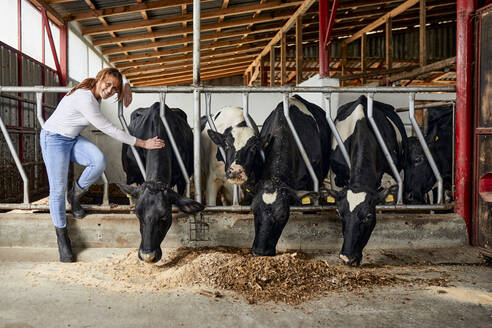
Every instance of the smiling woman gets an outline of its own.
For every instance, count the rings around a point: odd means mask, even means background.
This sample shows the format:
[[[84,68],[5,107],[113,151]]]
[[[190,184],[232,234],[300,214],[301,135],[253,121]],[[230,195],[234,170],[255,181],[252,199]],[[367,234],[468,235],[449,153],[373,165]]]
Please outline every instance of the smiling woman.
[[[40,135],[40,141],[43,158],[47,171],[50,188],[50,212],[56,231],[60,257],[61,262],[70,262],[74,261],[66,226],[66,218],[65,193],[67,189],[68,169],[71,161],[86,167],[78,180],[74,181],[73,185],[68,192],[68,200],[72,208],[72,213],[75,218],[83,218],[86,214],[78,201],[86,191],[102,174],[106,166],[106,159],[98,147],[80,135],[81,131],[90,124],[110,136],[124,143],[148,149],[156,149],[164,147],[164,142],[156,137],[145,140],[139,139],[115,127],[100,111],[100,99],[106,99],[118,92],[118,100],[124,99],[127,107],[131,101],[131,90],[128,84],[123,87],[122,75],[116,68],[105,68],[99,72],[95,78],[87,78],[71,90],[60,102],[55,111],[45,123]]]

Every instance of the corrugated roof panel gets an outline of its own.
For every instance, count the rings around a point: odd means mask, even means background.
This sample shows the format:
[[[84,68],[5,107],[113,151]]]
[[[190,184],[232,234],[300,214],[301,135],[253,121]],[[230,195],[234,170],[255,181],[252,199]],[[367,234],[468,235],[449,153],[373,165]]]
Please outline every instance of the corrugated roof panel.
[[[138,21],[142,20],[142,15],[138,12],[134,12],[136,13],[131,13],[119,15],[109,16],[104,17],[104,18],[109,24],[122,23],[134,21]]]

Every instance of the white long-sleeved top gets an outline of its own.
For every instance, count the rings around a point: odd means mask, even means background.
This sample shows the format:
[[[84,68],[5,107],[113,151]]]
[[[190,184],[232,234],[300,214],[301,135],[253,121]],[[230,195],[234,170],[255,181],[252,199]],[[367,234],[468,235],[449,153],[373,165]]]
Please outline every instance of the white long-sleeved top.
[[[58,105],[55,111],[45,123],[43,129],[51,132],[60,134],[67,137],[74,138],[78,136],[82,130],[90,124],[111,137],[129,145],[134,145],[136,141],[136,137],[132,136],[120,129],[114,126],[100,111],[100,102],[94,96],[90,90],[86,89],[78,89],[70,95],[63,98]]]

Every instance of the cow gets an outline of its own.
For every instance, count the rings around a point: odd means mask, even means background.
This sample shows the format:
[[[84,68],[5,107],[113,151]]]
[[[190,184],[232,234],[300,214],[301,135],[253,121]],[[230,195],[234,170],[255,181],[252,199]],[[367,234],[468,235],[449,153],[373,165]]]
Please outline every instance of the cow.
[[[394,193],[395,187],[380,190],[384,174],[392,176],[392,171],[378,142],[375,134],[367,117],[367,100],[365,96],[360,96],[357,100],[341,106],[338,110],[335,124],[350,158],[350,170],[334,137],[332,140],[330,163],[331,194],[336,202],[337,211],[342,221],[343,243],[339,258],[346,264],[352,266],[359,266],[362,260],[362,250],[366,245],[376,224],[376,204],[383,202],[390,193]],[[391,105],[373,101],[373,117],[379,129],[391,156],[399,172],[405,169],[407,146],[407,138],[403,123],[396,113]]]
[[[122,152],[122,164],[127,176],[127,184],[117,184],[123,192],[136,198],[135,213],[139,220],[140,226],[141,241],[138,254],[139,259],[148,262],[158,262],[162,256],[162,251],[160,246],[172,223],[172,203],[185,213],[193,214],[204,209],[203,205],[193,200],[181,196],[186,186],[186,182],[182,174],[177,160],[172,150],[170,140],[159,115],[160,105],[157,101],[149,108],[139,108],[132,113],[129,128],[130,134],[141,139],[146,139],[157,136],[165,142],[166,146],[160,149],[148,150],[141,148],[136,148],[146,169],[146,179],[145,182],[129,145],[123,145]],[[189,176],[193,169],[193,133],[187,122],[186,114],[180,109],[165,106],[165,115]],[[178,193],[172,189],[175,185]]]
[[[264,123],[259,136],[259,144],[264,151],[265,161],[259,171],[253,194],[252,209],[254,216],[255,236],[251,250],[252,256],[274,256],[276,252],[276,246],[283,230],[289,218],[290,206],[300,204],[298,191],[313,190],[313,182],[298,148],[283,111],[283,103],[279,103],[275,109],[267,118]],[[324,111],[318,106],[305,100],[296,94],[289,99],[289,110],[291,119],[308,156],[317,178],[321,182],[327,174],[329,167],[329,160],[331,135]]]
[[[258,129],[254,121],[249,117],[253,127],[248,127],[244,119],[242,107],[225,107],[216,113],[213,119],[217,132],[210,129],[204,130],[207,121],[206,117],[202,117],[201,122],[202,127],[201,140],[202,176],[204,177],[206,189],[206,204],[212,206],[216,205],[217,194],[222,190],[227,202],[232,203],[233,187],[234,184],[241,186],[239,196],[242,198],[249,193],[250,188],[245,187],[255,182],[259,166],[262,162],[260,151],[260,146],[258,136]],[[225,160],[218,148],[218,145],[222,147],[226,155]]]
[[[443,188],[446,195],[450,194],[452,189],[452,179],[453,175],[452,166],[453,160],[452,156],[453,134],[453,109],[452,105],[434,107],[428,108],[428,122],[427,127],[424,131],[425,140],[443,179]],[[405,173],[404,188],[404,199],[405,203],[414,204],[421,204],[425,202],[425,195],[432,190],[437,181],[435,177],[421,145],[416,137],[410,137],[408,143],[409,147],[408,164],[408,168]],[[447,199],[451,199],[448,195]]]

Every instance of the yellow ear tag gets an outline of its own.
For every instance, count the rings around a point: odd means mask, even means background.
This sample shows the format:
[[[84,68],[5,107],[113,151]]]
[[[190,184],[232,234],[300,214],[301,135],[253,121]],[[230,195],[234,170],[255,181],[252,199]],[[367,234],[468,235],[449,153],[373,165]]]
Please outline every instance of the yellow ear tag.
[[[335,202],[335,201],[334,197],[330,196],[327,196],[326,200],[328,204],[334,204]]]
[[[435,139],[436,142],[437,140],[438,142],[439,138],[436,134]]]
[[[265,142],[264,147],[266,147],[270,144],[268,142]]]
[[[392,194],[388,194],[385,200],[387,204],[388,203],[393,202],[394,200],[394,198]]]
[[[248,192],[251,192],[250,189],[246,188],[245,190]]]
[[[303,205],[311,204],[311,202],[310,198],[306,196],[307,197],[302,198],[302,199],[301,201]]]

